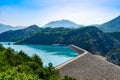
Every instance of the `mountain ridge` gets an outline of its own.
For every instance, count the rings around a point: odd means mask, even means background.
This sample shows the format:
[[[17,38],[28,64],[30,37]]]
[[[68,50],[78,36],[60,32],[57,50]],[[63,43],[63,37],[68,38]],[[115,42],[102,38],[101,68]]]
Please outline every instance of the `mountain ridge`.
[[[120,31],[120,16],[117,17],[107,22],[100,25],[99,28],[105,32],[116,32]]]
[[[88,50],[89,48],[89,52],[91,49],[91,51],[95,51],[95,50],[101,53],[104,53],[102,52],[106,53],[109,49],[118,44],[118,43],[113,40],[107,35],[100,30],[96,27],[93,26],[89,27],[91,26],[83,28],[82,28],[70,30],[69,29],[67,33],[67,30],[66,33],[63,29],[63,32],[57,33],[53,32],[55,31],[58,32],[62,28],[58,28],[58,30],[54,28],[44,29],[43,28],[43,32],[41,32],[27,39],[20,42],[22,44],[40,44],[45,45],[60,44],[64,44],[68,45],[70,44],[74,44],[80,47]],[[105,46],[106,44],[106,48]]]
[[[30,37],[34,34],[40,31],[40,28],[36,25],[32,25],[28,27],[23,29],[15,30],[11,30],[4,32],[0,34],[0,41],[4,42],[7,41],[7,42],[14,41],[12,42],[22,40]]]
[[[76,23],[69,20],[63,19],[62,20],[58,20],[49,22],[42,27],[46,27],[57,28],[59,27],[70,28],[77,28],[82,27],[82,25],[76,24]]]
[[[10,25],[7,25],[0,23],[0,33],[2,33],[10,30],[14,30],[21,29],[26,28],[22,26],[18,26],[14,27]]]

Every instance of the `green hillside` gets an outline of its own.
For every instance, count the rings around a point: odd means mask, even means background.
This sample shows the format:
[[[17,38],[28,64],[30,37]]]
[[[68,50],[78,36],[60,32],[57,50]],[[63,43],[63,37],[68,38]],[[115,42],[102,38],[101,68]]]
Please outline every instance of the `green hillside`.
[[[110,33],[106,33],[109,35],[113,38],[114,38],[120,42],[120,32],[112,32]]]
[[[120,16],[117,17],[105,23],[100,25],[99,27],[102,31],[107,32],[116,32],[120,31]]]
[[[38,26],[34,25],[32,25],[28,27],[23,29],[16,30],[12,30],[4,32],[0,34],[0,41],[5,42],[12,42],[10,41],[14,42],[19,40],[23,40],[29,38],[30,37],[41,30]]]
[[[12,49],[10,48],[5,49],[0,43],[0,80],[76,80],[67,76],[63,77],[65,78],[60,78],[58,75],[58,71],[56,71],[52,65],[52,63],[50,63],[49,62],[48,67],[44,67],[43,64],[43,63],[40,57],[36,55],[36,54],[31,57],[30,57],[23,52],[24,51],[16,52]]]
[[[98,54],[106,57],[109,61],[114,63],[118,65],[120,65],[120,58],[118,57],[120,57],[119,53],[120,55],[119,49],[120,51],[120,42],[118,42],[115,38],[109,37],[111,36],[103,32],[97,28],[93,26],[88,26],[90,27],[86,27],[77,29],[73,29],[57,28],[46,28],[42,30],[40,30],[42,31],[33,36],[25,40],[18,42],[16,43],[19,44],[32,44],[49,45],[57,44],[64,45],[68,45],[73,44],[82,48],[89,51],[90,52],[94,54]]]
[[[66,45],[73,44],[89,51],[93,53],[102,54],[103,56],[105,52],[106,54],[109,50],[110,49],[114,47],[118,46],[118,43],[112,39],[106,34],[102,32],[102,31],[97,28],[93,26],[90,26],[88,27],[76,29],[72,29],[56,28],[47,28],[43,29],[40,33],[36,34],[36,35],[29,38],[20,42],[17,43],[22,44],[40,44],[45,45],[60,44]]]

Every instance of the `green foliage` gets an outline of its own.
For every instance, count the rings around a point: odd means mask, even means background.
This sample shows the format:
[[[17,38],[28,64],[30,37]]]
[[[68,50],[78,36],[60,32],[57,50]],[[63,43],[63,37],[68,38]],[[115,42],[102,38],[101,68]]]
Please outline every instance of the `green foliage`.
[[[115,64],[120,66],[120,48],[118,49],[119,48],[114,48],[110,50],[106,56],[108,61],[109,61]]]
[[[40,66],[41,67],[43,67],[43,63],[41,59],[38,55],[35,54],[32,58],[34,62]]]
[[[75,29],[59,28],[45,28],[40,31],[40,32],[33,36],[27,39],[20,42],[18,43],[23,44],[35,44],[50,45],[55,44],[66,45],[73,44],[86,50],[94,54],[101,55],[108,58],[109,60],[110,61],[116,64],[119,64],[120,65],[119,57],[116,57],[119,56],[120,52],[115,51],[117,50],[110,51],[115,48],[119,49],[120,47],[120,32],[109,33],[107,34],[103,32],[96,27],[92,26],[89,26],[87,27]],[[117,55],[115,58],[114,60],[113,56],[113,53],[117,53],[114,56]],[[110,56],[110,55],[112,55],[111,59]]]
[[[59,71],[56,71],[51,62],[50,64],[49,62],[48,67],[44,67],[43,64],[43,63],[40,57],[36,55],[36,54],[31,57],[30,57],[23,52],[24,51],[16,52],[12,49],[10,48],[5,49],[0,43],[0,80],[72,80],[69,78],[70,79],[60,78],[58,72]]]
[[[32,36],[41,30],[38,26],[34,25],[32,25],[28,27],[23,29],[16,30],[12,30],[4,32],[0,34],[0,41],[4,41],[8,42],[13,41],[13,42],[23,40]]]
[[[77,80],[68,76],[65,76],[63,80]]]
[[[0,73],[0,80],[42,80],[40,79],[35,75],[31,74],[27,74],[23,72],[23,73],[18,72],[18,71],[17,67],[12,67],[14,68],[10,68],[4,72]]]
[[[27,39],[20,42],[18,43],[21,44],[35,44],[48,45],[57,44],[66,45],[73,44],[82,48],[89,51],[90,52],[95,54],[99,54],[105,56],[109,50],[110,49],[118,45],[116,41],[115,41],[106,34],[104,33],[96,27],[92,26],[87,27],[75,29],[59,28],[45,28],[40,31],[40,32],[33,36]]]
[[[115,32],[107,33],[109,35],[113,38],[119,41],[120,43],[120,30],[119,32]]]
[[[0,51],[3,51],[5,49],[1,43],[0,46]]]

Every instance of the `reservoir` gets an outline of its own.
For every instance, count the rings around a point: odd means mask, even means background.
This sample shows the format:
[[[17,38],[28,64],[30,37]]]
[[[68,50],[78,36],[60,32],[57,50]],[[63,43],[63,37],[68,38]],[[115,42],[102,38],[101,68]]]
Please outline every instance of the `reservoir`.
[[[68,60],[69,60],[77,56],[79,54],[76,53],[68,47],[66,46],[58,46],[44,45],[16,45],[12,44],[15,42],[9,42],[11,43],[7,42],[0,42],[2,45],[3,43],[3,46],[7,48],[10,47],[12,48],[16,51],[20,51],[20,50],[24,51],[27,55],[32,56],[35,54],[36,54],[40,57],[41,57],[42,60],[44,64],[44,66],[47,66],[49,62],[53,63],[53,66],[56,66],[61,64]]]

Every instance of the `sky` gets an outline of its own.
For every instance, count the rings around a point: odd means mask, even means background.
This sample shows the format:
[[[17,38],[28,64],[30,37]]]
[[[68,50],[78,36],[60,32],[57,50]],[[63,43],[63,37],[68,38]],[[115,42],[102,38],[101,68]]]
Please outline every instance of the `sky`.
[[[74,22],[78,24],[86,25],[97,24],[101,24],[106,22],[120,15],[120,0],[0,0],[0,23],[7,24],[15,26],[20,26],[18,25],[26,26],[35,24],[39,26],[42,26],[47,23],[51,21],[54,21],[63,19],[67,19]]]

